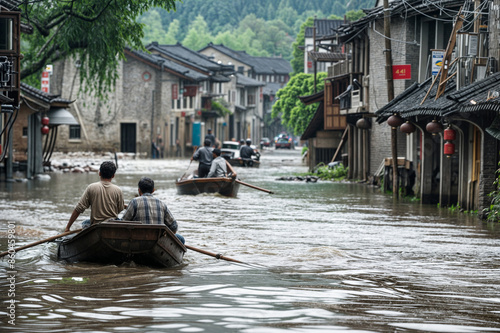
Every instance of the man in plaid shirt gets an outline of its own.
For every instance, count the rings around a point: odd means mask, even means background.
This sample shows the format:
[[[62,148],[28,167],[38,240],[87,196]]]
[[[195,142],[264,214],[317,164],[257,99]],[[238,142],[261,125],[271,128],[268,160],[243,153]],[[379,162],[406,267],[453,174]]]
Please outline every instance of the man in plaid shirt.
[[[160,224],[164,223],[172,232],[176,233],[178,228],[177,222],[164,202],[156,198],[152,194],[154,191],[154,181],[150,178],[144,177],[140,179],[138,186],[138,192],[140,196],[131,200],[126,211],[121,220],[130,221],[140,221],[145,224]],[[185,241],[183,236],[176,234],[179,239],[184,244]]]

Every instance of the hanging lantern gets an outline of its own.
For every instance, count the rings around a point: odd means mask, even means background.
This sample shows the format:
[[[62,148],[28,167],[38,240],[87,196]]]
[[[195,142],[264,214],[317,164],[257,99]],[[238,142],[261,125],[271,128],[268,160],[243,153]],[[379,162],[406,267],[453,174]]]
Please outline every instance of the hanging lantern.
[[[49,117],[45,116],[43,117],[42,117],[41,121],[42,125],[47,126],[49,125]]]
[[[453,155],[455,151],[455,144],[451,142],[446,142],[444,145],[444,153],[447,157],[451,157],[451,155]]]
[[[41,129],[42,134],[45,135],[49,133],[49,127],[47,126],[43,126]]]
[[[426,125],[426,128],[427,132],[431,133],[434,135],[435,135],[443,130],[443,128],[442,124],[435,119],[434,120]]]
[[[393,128],[394,128],[398,127],[404,123],[404,121],[399,115],[395,114],[391,116],[387,119],[387,124]]]
[[[444,140],[447,141],[452,141],[456,139],[456,131],[450,127],[448,127],[448,128],[444,130]]]
[[[368,120],[365,118],[360,118],[356,123],[356,127],[360,129],[369,129],[371,127],[370,124],[369,120]]]
[[[414,124],[408,121],[407,121],[403,124],[402,124],[400,128],[401,132],[408,134],[408,135],[414,132],[415,132],[416,128]]]

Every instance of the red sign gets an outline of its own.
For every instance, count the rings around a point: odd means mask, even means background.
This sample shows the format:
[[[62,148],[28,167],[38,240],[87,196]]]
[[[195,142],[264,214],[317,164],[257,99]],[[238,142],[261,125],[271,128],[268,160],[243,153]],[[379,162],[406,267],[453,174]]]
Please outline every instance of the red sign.
[[[172,98],[173,100],[177,100],[178,98],[178,85],[176,84],[172,84]]]
[[[310,68],[312,68],[312,62],[310,61],[307,62],[307,67]]]
[[[198,87],[196,86],[184,86],[184,89],[183,96],[189,97],[193,97],[197,95],[196,94]]]
[[[42,73],[41,86],[41,90],[47,93],[49,92],[50,88],[50,76],[48,71],[43,71]]]
[[[411,65],[407,64],[409,65],[393,65],[392,68],[392,72],[393,78],[394,80],[401,79],[405,80],[407,79],[411,79]]]

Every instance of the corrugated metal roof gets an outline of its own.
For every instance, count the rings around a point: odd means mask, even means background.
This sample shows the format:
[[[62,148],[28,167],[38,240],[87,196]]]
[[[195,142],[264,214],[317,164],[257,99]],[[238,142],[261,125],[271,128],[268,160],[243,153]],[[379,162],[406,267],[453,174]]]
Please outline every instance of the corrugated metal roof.
[[[340,53],[322,52],[313,51],[309,51],[308,54],[311,59],[318,62],[335,62],[343,60],[345,60],[347,56],[347,54]]]
[[[22,2],[23,1],[11,0],[0,0],[0,7],[3,7],[10,11],[19,11],[19,7],[21,6]]]

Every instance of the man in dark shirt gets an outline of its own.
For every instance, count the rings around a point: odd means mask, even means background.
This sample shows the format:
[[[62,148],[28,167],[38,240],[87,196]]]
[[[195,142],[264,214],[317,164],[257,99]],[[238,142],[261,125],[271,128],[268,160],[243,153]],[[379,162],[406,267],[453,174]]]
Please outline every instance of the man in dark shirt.
[[[246,145],[243,145],[240,149],[240,157],[243,159],[251,159],[252,155],[256,155],[255,151],[250,147],[251,143],[251,140],[249,139],[246,140]]]
[[[215,147],[216,143],[216,139],[214,135],[212,134],[212,130],[210,129],[208,129],[208,133],[205,137],[205,140],[209,139],[211,143],[210,145],[211,147]]]
[[[201,148],[196,151],[191,159],[192,160],[199,161],[198,172],[198,178],[205,178],[209,173],[212,161],[213,160],[212,149],[210,148],[211,142],[209,139],[205,139],[204,143],[204,147]]]

